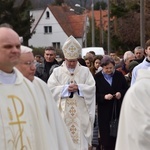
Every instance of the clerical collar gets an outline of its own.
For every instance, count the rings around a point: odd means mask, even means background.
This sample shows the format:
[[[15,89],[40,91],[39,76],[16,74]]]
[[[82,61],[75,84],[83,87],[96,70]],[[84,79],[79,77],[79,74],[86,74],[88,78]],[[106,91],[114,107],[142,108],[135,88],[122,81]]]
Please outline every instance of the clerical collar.
[[[147,57],[146,60],[149,64],[150,63],[150,59],[149,61]]]
[[[14,84],[16,80],[17,75],[16,74],[14,70],[13,71],[12,73],[8,73],[4,72],[1,70],[0,71],[0,82],[4,84]]]

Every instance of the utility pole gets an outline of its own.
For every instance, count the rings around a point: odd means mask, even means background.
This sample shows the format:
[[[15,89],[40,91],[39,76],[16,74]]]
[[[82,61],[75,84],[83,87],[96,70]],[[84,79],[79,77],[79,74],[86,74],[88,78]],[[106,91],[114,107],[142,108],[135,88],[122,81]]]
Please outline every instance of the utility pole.
[[[92,10],[92,47],[95,47],[95,33],[94,20],[94,5],[93,0],[92,1],[92,6],[91,4]]]
[[[85,47],[87,47],[87,14],[85,14],[85,24],[84,22],[85,26],[84,24],[85,32]]]
[[[102,16],[102,12],[101,3],[99,7],[100,7],[100,45],[102,48],[104,43],[103,34],[103,27]]]
[[[110,0],[108,0],[108,31],[107,29],[108,33],[108,44],[107,51],[109,56],[110,52]]]
[[[145,14],[145,6],[144,2],[145,4],[145,0],[140,0],[140,43],[143,48],[144,48],[145,44],[145,16],[144,18]]]

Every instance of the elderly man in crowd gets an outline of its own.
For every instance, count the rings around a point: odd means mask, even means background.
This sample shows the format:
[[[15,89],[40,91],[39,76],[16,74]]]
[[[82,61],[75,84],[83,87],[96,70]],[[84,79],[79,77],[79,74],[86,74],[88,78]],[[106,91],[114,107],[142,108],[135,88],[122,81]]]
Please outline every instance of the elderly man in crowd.
[[[119,71],[123,73],[123,75],[126,75],[129,71],[129,66],[130,62],[134,60],[135,58],[135,57],[134,53],[130,51],[126,51],[124,54],[123,59],[122,66],[116,69]]]
[[[81,47],[78,41],[72,36],[70,36],[64,44],[62,48],[65,58],[65,60],[62,65],[56,68],[55,68],[53,72],[48,80],[48,85],[53,94],[55,100],[62,116],[63,120],[64,120],[69,131],[76,148],[76,150],[88,150],[88,146],[92,145],[91,144],[93,131],[93,126],[95,114],[95,82],[93,77],[88,68],[79,64],[78,60],[77,60],[81,52]]]
[[[138,47],[135,47],[134,51],[135,57],[135,61],[138,61],[136,62],[141,63],[144,59],[145,58],[144,53],[144,48],[140,46],[136,46]]]
[[[148,40],[145,44],[145,50],[146,56],[142,63],[141,63],[133,69],[132,75],[131,86],[135,83],[138,73],[139,70],[142,69],[146,69],[150,68],[150,40]]]

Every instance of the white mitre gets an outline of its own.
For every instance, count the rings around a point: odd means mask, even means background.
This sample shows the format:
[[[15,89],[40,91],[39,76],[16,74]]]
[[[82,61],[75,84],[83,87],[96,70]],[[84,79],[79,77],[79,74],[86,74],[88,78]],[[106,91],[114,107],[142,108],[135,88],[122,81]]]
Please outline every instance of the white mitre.
[[[75,59],[79,58],[80,53],[81,55],[81,50],[82,48],[79,42],[71,35],[66,41],[63,46],[62,48],[64,55],[65,58],[70,60],[71,59]]]

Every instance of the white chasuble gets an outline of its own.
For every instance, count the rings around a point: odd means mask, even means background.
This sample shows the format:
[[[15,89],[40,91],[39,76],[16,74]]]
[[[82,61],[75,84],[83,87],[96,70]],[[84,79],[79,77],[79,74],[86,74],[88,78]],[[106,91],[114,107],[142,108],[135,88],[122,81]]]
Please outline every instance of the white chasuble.
[[[78,62],[77,65],[73,72],[70,73],[65,64],[64,62],[60,67],[55,68],[53,72],[48,80],[48,85],[53,95],[54,99],[63,119],[64,120],[69,131],[76,148],[76,150],[87,150],[89,145],[91,145],[93,130],[93,126],[95,114],[95,82],[93,77],[88,68],[80,65]],[[72,98],[66,97],[62,97],[62,92],[65,86],[69,83],[72,83],[70,82],[75,82],[78,86],[79,92],[74,93]],[[82,93],[82,96],[80,96],[80,93]]]
[[[136,81],[133,86],[130,87],[125,96],[123,102],[120,115],[118,132],[115,150],[150,150],[150,70],[141,69],[138,71],[138,75]]]
[[[17,75],[17,78],[15,84],[4,84],[0,83],[0,150],[54,150],[49,143],[48,134],[45,132],[49,132],[49,128],[46,127],[44,123],[46,123],[40,110],[35,91],[32,84],[29,80],[25,79],[19,71],[15,70]]]

